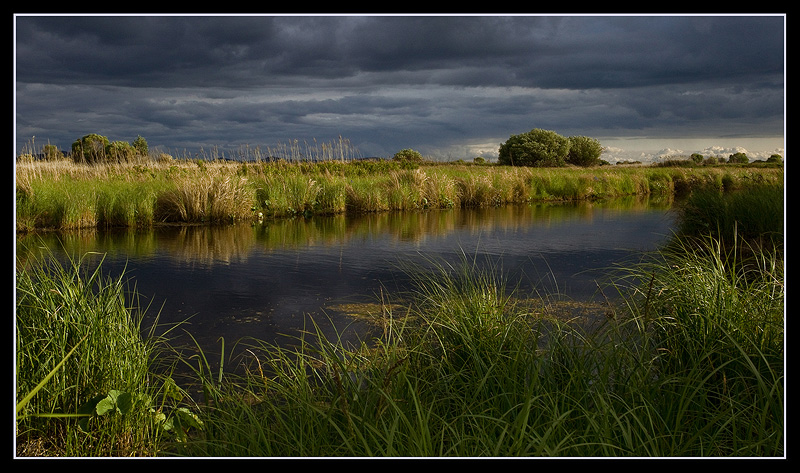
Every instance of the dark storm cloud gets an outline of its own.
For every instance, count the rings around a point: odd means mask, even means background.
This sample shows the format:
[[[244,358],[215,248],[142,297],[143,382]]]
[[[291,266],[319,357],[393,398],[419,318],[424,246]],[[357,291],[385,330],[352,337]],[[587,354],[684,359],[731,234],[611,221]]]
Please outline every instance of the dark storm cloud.
[[[712,134],[742,132],[774,136],[783,134],[784,72],[784,18],[780,16],[663,17],[517,16],[512,17],[288,16],[18,16],[16,20],[16,120],[18,146],[33,136],[57,141],[64,148],[81,135],[96,131],[115,139],[132,140],[138,133],[165,147],[226,146],[342,135],[371,147],[367,154],[392,153],[406,146],[432,151],[457,143],[495,142],[536,127],[572,134],[615,136],[701,134],[705,125]]]

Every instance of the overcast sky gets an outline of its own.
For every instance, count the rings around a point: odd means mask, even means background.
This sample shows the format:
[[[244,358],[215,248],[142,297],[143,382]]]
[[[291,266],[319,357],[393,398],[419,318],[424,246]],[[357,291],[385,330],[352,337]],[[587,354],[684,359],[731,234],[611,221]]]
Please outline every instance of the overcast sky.
[[[323,143],[345,138],[364,156],[388,156],[409,147],[438,159],[471,159],[476,156],[496,157],[499,145],[513,135],[541,127],[568,136],[580,135],[598,138],[607,149],[605,160],[645,159],[664,154],[727,154],[741,148],[753,159],[783,152],[785,125],[785,16],[394,16],[19,16],[15,16],[15,115],[16,153],[32,142],[38,147],[49,142],[67,150],[76,139],[93,132],[124,142],[143,135],[151,148],[176,153],[211,149],[270,148],[293,141]]]

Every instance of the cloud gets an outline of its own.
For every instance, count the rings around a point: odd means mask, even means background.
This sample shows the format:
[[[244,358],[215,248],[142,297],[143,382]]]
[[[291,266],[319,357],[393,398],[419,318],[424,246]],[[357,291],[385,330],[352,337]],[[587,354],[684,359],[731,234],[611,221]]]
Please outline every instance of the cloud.
[[[164,148],[235,147],[294,139],[331,139],[340,135],[387,155],[408,147],[444,157],[488,152],[490,142],[495,148],[510,135],[544,127],[566,135],[660,137],[664,138],[766,136],[781,139],[784,128],[784,18],[780,16],[462,16],[67,16],[15,16],[15,120],[18,148],[33,136],[54,141],[64,148],[84,134],[97,132],[115,139],[132,140],[137,134]]]

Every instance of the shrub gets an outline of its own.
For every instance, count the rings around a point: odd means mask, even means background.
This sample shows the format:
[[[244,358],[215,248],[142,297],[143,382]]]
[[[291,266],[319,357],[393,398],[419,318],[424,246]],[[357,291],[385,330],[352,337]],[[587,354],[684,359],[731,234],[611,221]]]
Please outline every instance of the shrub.
[[[747,154],[740,152],[736,152],[738,153],[734,153],[729,156],[728,163],[740,163],[745,164],[749,162],[749,160],[746,155]]]
[[[108,138],[104,136],[96,134],[89,134],[77,140],[72,145],[72,157],[74,162],[78,164],[84,163],[93,164],[106,161],[106,150],[109,144]]]
[[[781,155],[777,154],[773,154],[765,161],[768,163],[782,163],[783,159]]]
[[[130,143],[122,141],[115,141],[108,144],[105,155],[107,161],[116,162],[131,162],[138,152],[135,149]]]
[[[568,154],[566,159],[568,163],[579,166],[592,166],[600,164],[600,155],[602,154],[603,148],[599,141],[593,138],[582,136],[570,136],[569,141],[570,145]]]
[[[534,129],[529,132],[517,135],[512,135],[505,143],[501,144],[499,151],[498,162],[505,165],[546,167],[544,166],[564,166],[570,147],[569,139],[560,135],[553,131],[538,129]]]
[[[421,153],[412,149],[403,149],[397,153],[393,156],[393,160],[397,161],[406,162],[422,163],[423,157]]]
[[[132,145],[135,150],[139,154],[143,156],[147,156],[149,151],[148,145],[145,139],[137,134],[137,138],[133,141]]]

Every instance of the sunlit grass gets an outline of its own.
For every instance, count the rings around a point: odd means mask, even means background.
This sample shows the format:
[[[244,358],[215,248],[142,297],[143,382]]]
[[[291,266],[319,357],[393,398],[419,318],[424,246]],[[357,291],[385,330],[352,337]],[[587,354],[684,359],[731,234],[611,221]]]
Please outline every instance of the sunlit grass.
[[[491,165],[437,164],[416,165],[388,160],[342,162],[338,161],[288,163],[284,161],[239,163],[227,161],[154,160],[137,163],[98,165],[80,165],[65,161],[19,162],[16,167],[16,214],[18,230],[86,228],[123,225],[132,227],[166,223],[205,223],[254,222],[266,218],[409,210],[438,209],[456,207],[489,207],[534,202],[603,199],[634,195],[670,196],[702,188],[725,190],[747,187],[757,183],[781,183],[784,172],[779,168],[625,168],[604,166],[595,168],[518,168]]]
[[[27,260],[19,262],[16,287],[16,371],[15,387],[18,402],[31,392],[35,394],[18,410],[16,428],[18,452],[29,455],[85,456],[134,455],[155,454],[158,449],[156,419],[149,409],[158,407],[155,402],[160,385],[154,370],[158,338],[148,336],[141,324],[145,308],[135,307],[122,276],[113,279],[102,274],[100,264],[94,267],[83,260],[60,262],[48,252],[41,255],[27,251]],[[126,393],[132,404],[122,414],[96,415],[93,404],[114,392]]]
[[[225,373],[202,353],[181,359],[203,390],[203,399],[188,400],[189,411],[164,401],[141,404],[147,408],[109,416],[92,414],[90,436],[73,421],[43,415],[75,413],[90,400],[117,390],[165,400],[174,389],[153,371],[153,345],[141,338],[140,320],[124,295],[121,277],[111,280],[75,261],[62,266],[49,259],[29,261],[17,271],[17,400],[24,397],[53,372],[53,376],[25,406],[18,421],[18,441],[27,446],[42,442],[33,455],[170,455],[240,457],[417,457],[709,457],[784,457],[785,297],[783,245],[762,244],[783,239],[778,190],[765,188],[760,174],[672,174],[661,168],[651,178],[632,170],[610,175],[581,170],[570,179],[558,171],[537,174],[529,170],[494,169],[495,174],[474,174],[462,167],[395,169],[382,175],[346,174],[331,164],[318,174],[313,166],[285,166],[280,174],[266,165],[225,176],[261,186],[260,198],[303,212],[317,212],[327,182],[336,182],[330,200],[360,209],[383,210],[391,205],[416,206],[433,195],[452,195],[456,205],[475,205],[522,195],[536,180],[540,195],[603,193],[603,180],[619,179],[612,187],[672,189],[691,178],[697,181],[681,215],[686,223],[668,246],[615,273],[605,291],[619,291],[613,305],[602,307],[605,324],[590,327],[562,317],[547,303],[534,303],[518,292],[499,266],[463,253],[458,261],[420,260],[405,268],[414,285],[406,294],[384,294],[369,308],[380,335],[353,346],[336,335],[325,337],[317,325],[281,347],[254,339],[235,342],[246,346],[243,373]],[[112,199],[102,205],[107,219],[129,220],[137,214]],[[211,178],[205,196],[225,195],[226,188]],[[190,168],[171,172],[195,183]],[[69,187],[74,177],[53,181]],[[694,207],[715,211],[694,214]],[[725,187],[744,189],[727,194]]]

